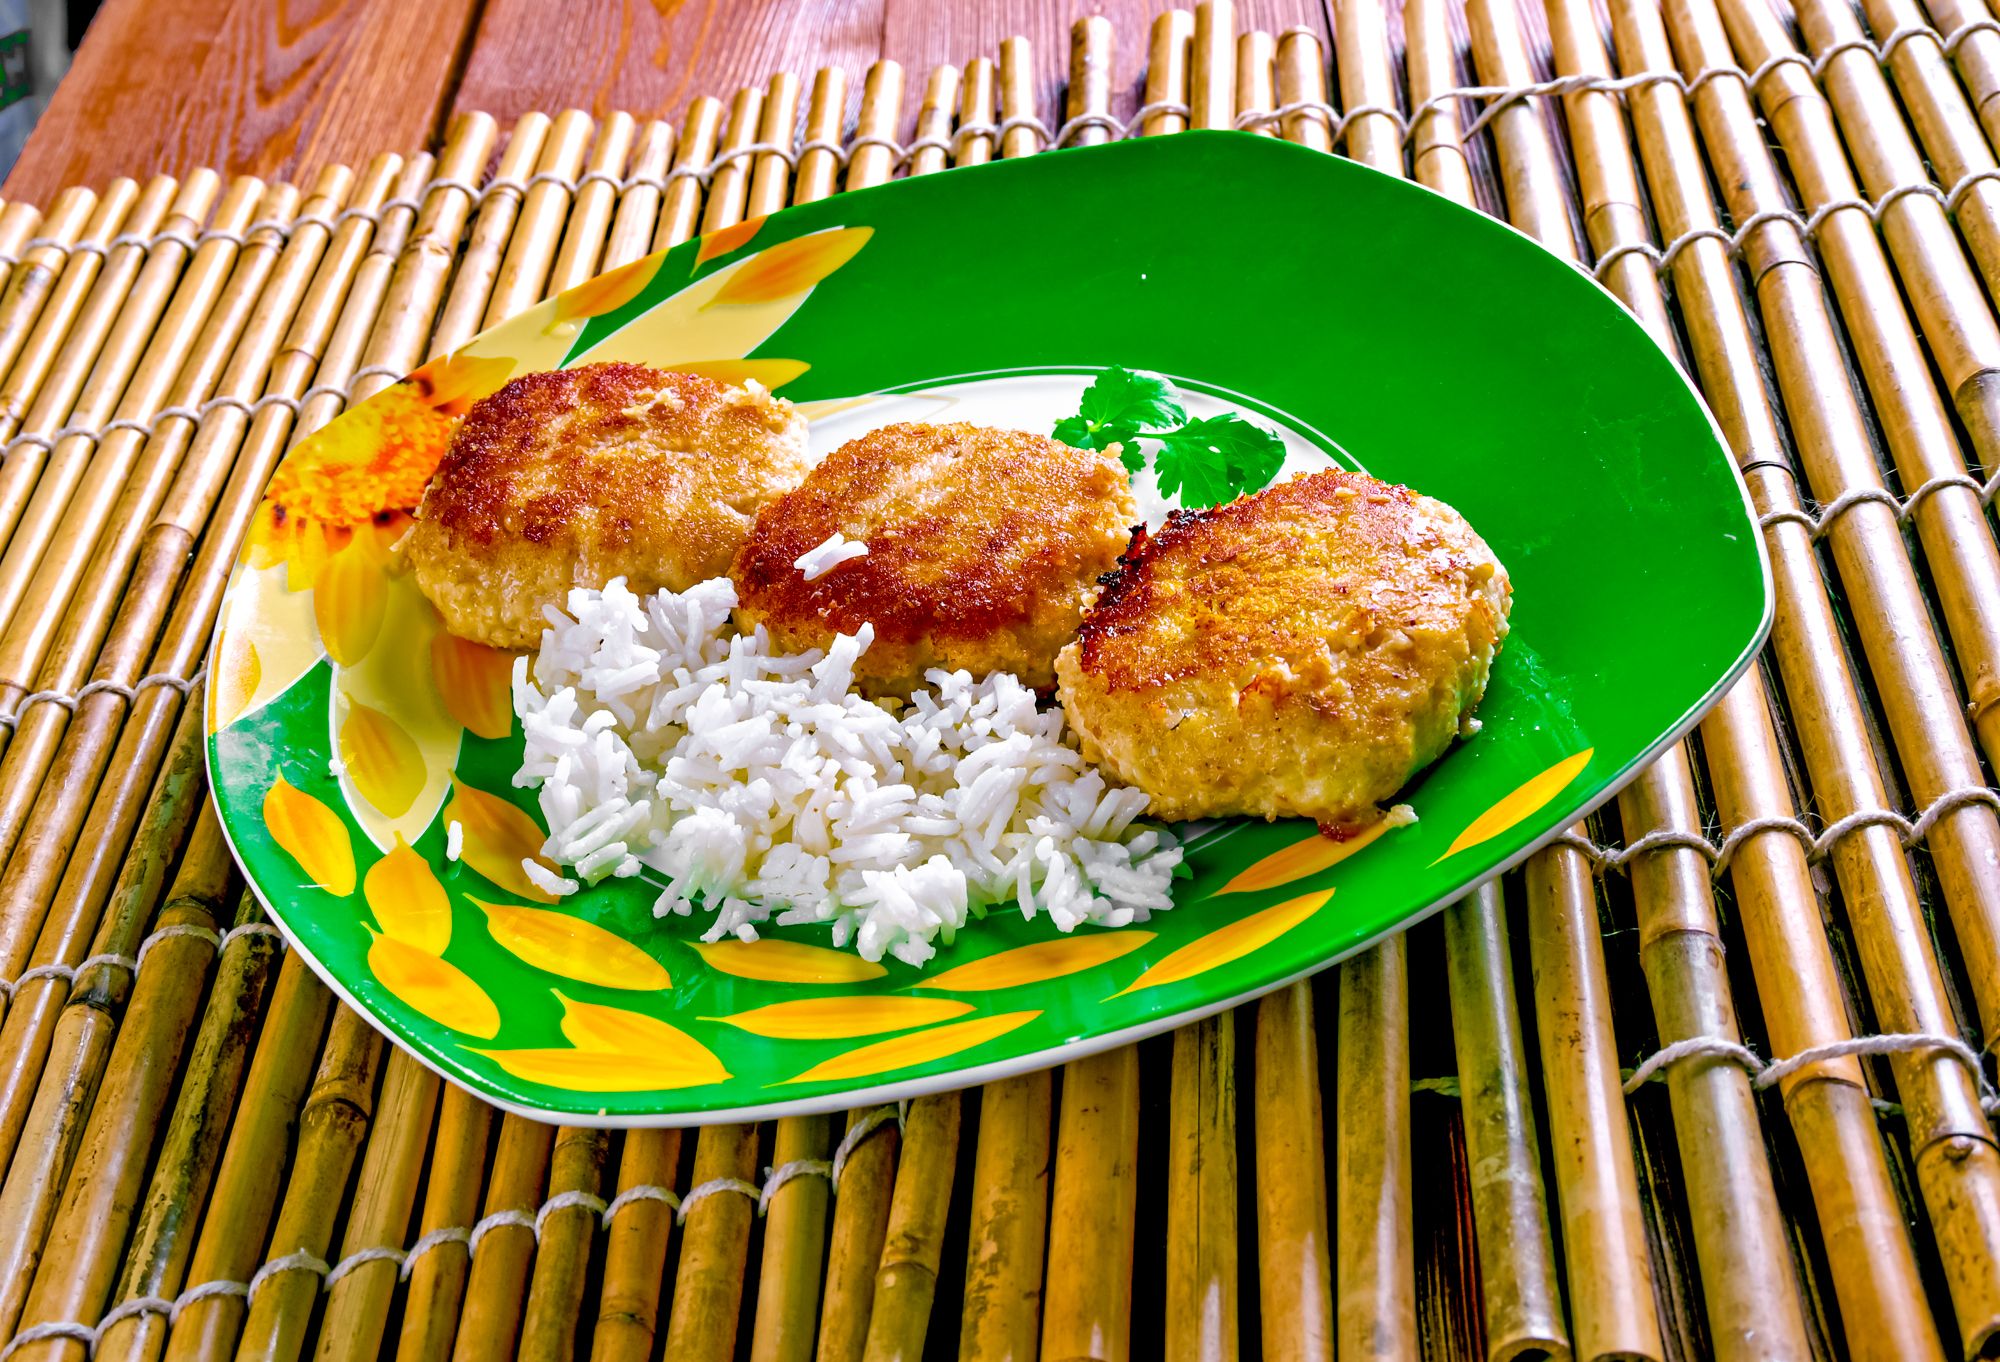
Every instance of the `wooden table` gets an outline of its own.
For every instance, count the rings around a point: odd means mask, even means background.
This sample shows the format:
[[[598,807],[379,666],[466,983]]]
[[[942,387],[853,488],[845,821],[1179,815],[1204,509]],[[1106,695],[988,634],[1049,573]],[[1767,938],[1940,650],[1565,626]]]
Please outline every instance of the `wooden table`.
[[[1130,39],[1172,0],[564,0],[228,0],[107,0],[0,194],[45,205],[65,186],[207,167],[302,182],[325,163],[362,164],[374,152],[418,149],[456,112],[483,109],[505,122],[528,110],[582,109],[678,119],[691,98],[762,84],[771,73],[839,65],[856,77],[877,58],[894,58],[915,74],[993,51],[1015,33],[1032,40],[1040,108],[1053,113],[1064,81],[1071,21],[1102,12],[1128,40],[1115,54],[1115,114],[1135,109],[1144,46]],[[1326,0],[1242,0],[1237,9],[1242,29],[1309,26],[1324,38],[1330,29]],[[906,101],[904,133],[915,118],[915,98]]]

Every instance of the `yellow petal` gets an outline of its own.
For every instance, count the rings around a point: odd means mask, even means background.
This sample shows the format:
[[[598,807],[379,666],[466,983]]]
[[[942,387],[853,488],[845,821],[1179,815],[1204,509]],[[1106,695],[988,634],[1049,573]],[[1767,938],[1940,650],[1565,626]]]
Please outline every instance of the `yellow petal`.
[[[1433,864],[1500,835],[1546,806],[1582,772],[1591,759],[1594,749],[1586,749],[1565,759],[1525,782],[1475,819]]]
[[[1116,996],[1183,981],[1238,959],[1262,947],[1308,919],[1333,896],[1333,890],[1322,890],[1288,900],[1216,929],[1161,958]]]
[[[631,1092],[675,1089],[721,1082],[731,1076],[727,1072],[698,1065],[691,1066],[672,1056],[615,1054],[606,1052],[558,1049],[527,1049],[510,1051],[474,1050],[517,1078],[550,1087],[581,1092]]]
[[[1380,837],[1391,825],[1382,818],[1357,834],[1340,841],[1311,830],[1294,843],[1268,855],[1240,872],[1217,891],[1217,895],[1260,891],[1280,886],[1318,873],[1350,857]]]
[[[778,244],[742,262],[704,306],[704,310],[718,306],[764,303],[806,292],[852,259],[872,236],[872,227],[854,227],[823,231]]]
[[[461,415],[474,402],[496,391],[503,386],[515,368],[516,360],[510,357],[459,353],[441,357],[424,365],[401,382],[412,389],[430,406],[447,414]]]
[[[1154,932],[1131,929],[1097,934],[1069,936],[1007,950],[951,969],[918,983],[918,988],[958,991],[986,991],[1045,981],[1085,970],[1121,957],[1154,939]]]
[[[507,801],[465,784],[454,775],[451,780],[452,794],[444,813],[447,823],[455,820],[461,824],[463,839],[460,859],[493,883],[519,897],[549,904],[557,900],[528,880],[521,867],[523,859],[534,859],[554,873],[557,867],[539,852],[546,837],[530,816]]]
[[[713,1053],[687,1033],[659,1019],[643,1013],[570,999],[558,991],[556,995],[565,1010],[561,1026],[564,1036],[581,1051],[609,1054],[628,1058],[669,1060],[695,1076],[689,1082],[718,1082],[730,1076]]]
[[[750,943],[732,939],[709,943],[690,943],[708,965],[724,973],[768,982],[826,984],[849,983],[882,977],[888,972],[881,964],[865,961],[855,954],[778,939],[761,939]]]
[[[340,734],[341,758],[357,791],[382,813],[393,819],[406,812],[427,781],[428,773],[419,746],[397,722],[385,714],[350,698]]]
[[[347,829],[336,813],[319,799],[294,787],[281,774],[265,796],[262,808],[264,820],[275,842],[296,860],[312,882],[341,897],[352,894],[356,886],[356,865]]]
[[[826,1082],[870,1076],[922,1064],[970,1049],[1021,1027],[1041,1015],[1040,1011],[1021,1011],[957,1022],[914,1034],[866,1045],[829,1059],[784,1082],[788,1083]]]
[[[760,215],[704,235],[700,239],[696,260],[696,266],[740,248],[755,236],[766,220],[766,216]]]
[[[398,835],[392,850],[371,866],[363,880],[364,895],[383,934],[433,956],[441,955],[448,945],[451,932],[451,914],[448,898],[426,859],[414,851]]]
[[[647,256],[608,271],[570,289],[554,298],[553,313],[558,320],[581,319],[603,315],[623,307],[635,299],[658,272],[662,256]]]
[[[254,642],[245,638],[240,644],[226,636],[219,643],[216,651],[217,665],[209,693],[211,709],[210,733],[216,732],[232,723],[248,709],[262,678],[261,661]]]
[[[779,1039],[840,1039],[906,1029],[946,1021],[972,1011],[972,1005],[949,1000],[867,995],[850,997],[825,997],[777,1003],[729,1016],[708,1018],[760,1036]]]
[[[468,730],[486,739],[506,739],[513,729],[511,678],[515,653],[459,638],[441,629],[431,638],[432,679],[451,717]]]
[[[632,943],[598,925],[564,912],[493,903],[473,897],[470,901],[487,915],[488,928],[499,945],[535,968],[582,982],[615,989],[660,990],[672,986],[668,972],[657,960]]]
[[[719,382],[739,386],[753,379],[767,389],[774,390],[806,373],[811,366],[802,361],[787,359],[724,359],[680,362],[672,366],[679,371],[706,376]]]
[[[313,579],[313,609],[320,636],[329,656],[342,666],[353,666],[364,657],[380,635],[387,601],[387,573],[371,551],[372,536],[356,536],[344,549],[328,558]]]
[[[500,1019],[495,1003],[476,982],[455,966],[408,943],[387,935],[375,935],[368,954],[369,969],[387,990],[408,1007],[444,1027],[482,1039],[491,1039],[499,1033]]]

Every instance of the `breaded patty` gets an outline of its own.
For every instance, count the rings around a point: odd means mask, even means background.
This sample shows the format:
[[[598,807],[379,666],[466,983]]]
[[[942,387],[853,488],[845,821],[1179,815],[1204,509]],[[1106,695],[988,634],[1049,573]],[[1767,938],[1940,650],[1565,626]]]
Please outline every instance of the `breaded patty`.
[[[1076,632],[1093,583],[1115,563],[1138,516],[1126,473],[1115,455],[1076,449],[1044,436],[967,424],[898,424],[877,429],[831,452],[798,487],[764,508],[732,569],[739,595],[738,626],[747,632],[761,623],[787,652],[823,646],[872,622],[876,639],[857,665],[857,679],[874,694],[907,693],[930,667],[1013,673],[1037,689],[1053,685],[1053,656]],[[868,550],[809,582],[795,562],[837,532]]]
[[[786,402],[756,385],[735,388],[704,377],[615,361],[524,375],[470,407],[426,491],[407,550],[418,583],[455,635],[500,647],[532,646],[545,628],[544,605],[561,605],[571,587],[599,588],[621,575],[634,592],[680,591],[726,572],[761,506],[798,483],[807,470],[806,421]]]
[[[1174,819],[1230,815],[1310,817],[1330,826],[1366,822],[1419,769],[1442,753],[1484,693],[1493,656],[1507,632],[1511,589],[1504,569],[1462,516],[1441,502],[1357,473],[1328,471],[1302,476],[1213,510],[1174,513],[1157,534],[1134,544],[1058,662],[1059,696],[1088,757],[1151,796],[1153,815]]]

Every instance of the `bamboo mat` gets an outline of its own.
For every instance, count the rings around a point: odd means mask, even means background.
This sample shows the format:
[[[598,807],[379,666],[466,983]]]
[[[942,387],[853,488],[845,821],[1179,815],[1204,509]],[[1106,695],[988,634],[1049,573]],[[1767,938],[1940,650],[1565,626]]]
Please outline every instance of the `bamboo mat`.
[[[2000,1168],[1980,1047],[2000,1023],[2000,806],[1986,766],[2000,740],[2000,548],[1989,512],[2000,437],[2000,25],[1972,0],[1802,1],[1792,27],[1754,0],[1611,0],[1609,35],[1586,0],[1548,0],[1546,53],[1507,0],[1342,0],[1330,55],[1310,33],[1237,33],[1225,0],[1134,34],[1078,23],[1064,108],[1033,109],[1025,42],[922,77],[878,63],[852,100],[839,70],[693,104],[681,123],[577,113],[456,121],[436,151],[328,170],[304,188],[195,173],[0,208],[0,980],[0,1358],[318,1357],[885,1358],[1945,1358],[2000,1349]],[[1188,126],[1245,128],[1345,154],[1497,213],[1602,280],[1695,375],[1744,470],[1763,521],[1780,603],[1765,663],[1611,807],[1516,874],[1320,979],[1132,1049],[902,1108],[681,1132],[610,1133],[503,1118],[401,1055],[331,997],[241,893],[202,789],[199,668],[229,564],[270,469],[289,441],[478,329],[612,265],[751,215],[893,177]],[[1149,69],[1135,127],[1109,117],[1111,43],[1148,43]],[[1257,235],[1222,204],[1192,204],[1187,230]]]

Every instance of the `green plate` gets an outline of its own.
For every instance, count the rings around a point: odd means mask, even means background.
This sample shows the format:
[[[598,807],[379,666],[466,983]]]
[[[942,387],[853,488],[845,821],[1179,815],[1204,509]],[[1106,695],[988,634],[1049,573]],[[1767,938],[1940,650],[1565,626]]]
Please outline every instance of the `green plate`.
[[[1705,410],[1677,370],[1604,290],[1508,228],[1417,188],[1338,158],[1243,134],[1215,133],[1067,151],[843,195],[704,238],[606,275],[501,325],[358,407],[294,449],[274,478],[231,586],[209,666],[210,773],[230,843],[272,915],[337,993],[427,1064],[501,1106],[539,1117],[662,1125],[830,1109],[982,1081],[1124,1043],[1240,1001],[1326,966],[1466,892],[1602,801],[1700,716],[1752,659],[1771,617],[1768,572],[1741,482]],[[825,928],[775,929],[756,945],[701,946],[699,919],[655,920],[644,882],[611,880],[548,909],[518,868],[542,841],[532,792],[510,786],[521,752],[506,685],[511,656],[454,641],[390,554],[460,413],[515,373],[614,356],[764,381],[807,408],[819,450],[883,421],[943,415],[1046,430],[1104,366],[1165,372],[1204,411],[1247,410],[1284,431],[1292,470],[1339,462],[1438,496],[1458,507],[1502,556],[1515,584],[1513,627],[1479,714],[1484,724],[1404,792],[1420,822],[1336,847],[1304,822],[1222,824],[1197,832],[1174,910],[1135,927],[1060,932],[998,911],[919,971],[831,950]],[[464,827],[464,856],[444,854],[450,820]]]

